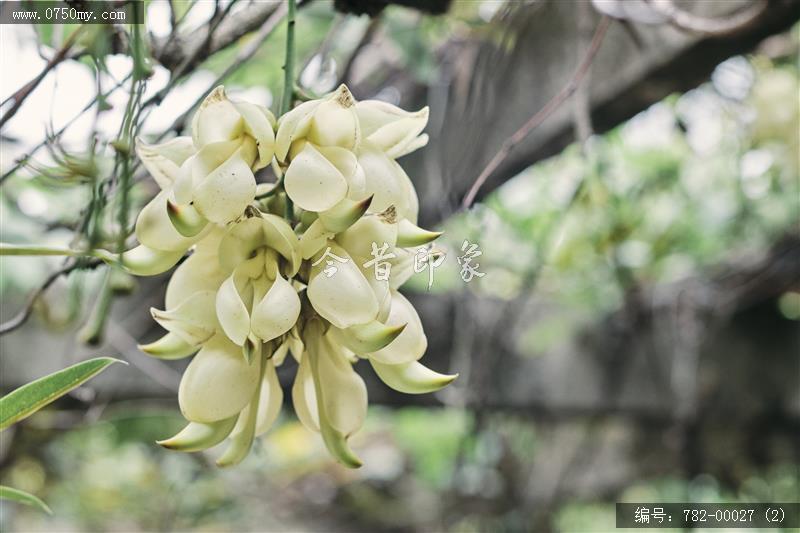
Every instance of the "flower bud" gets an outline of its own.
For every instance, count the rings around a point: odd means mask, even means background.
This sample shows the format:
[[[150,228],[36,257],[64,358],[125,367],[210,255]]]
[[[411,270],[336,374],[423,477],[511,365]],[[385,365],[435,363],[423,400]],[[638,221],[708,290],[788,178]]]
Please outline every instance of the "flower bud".
[[[178,396],[182,413],[190,421],[207,423],[229,418],[239,413],[250,400],[259,380],[260,374],[260,358],[255,358],[249,363],[242,357],[241,348],[234,344],[223,335],[217,334],[208,341],[187,367],[180,384]]]
[[[407,112],[391,104],[376,100],[367,100],[356,103],[355,107],[365,140],[385,152],[388,157],[396,159],[426,145],[428,141],[428,135],[419,135],[427,124],[429,113],[428,106],[416,112]]]

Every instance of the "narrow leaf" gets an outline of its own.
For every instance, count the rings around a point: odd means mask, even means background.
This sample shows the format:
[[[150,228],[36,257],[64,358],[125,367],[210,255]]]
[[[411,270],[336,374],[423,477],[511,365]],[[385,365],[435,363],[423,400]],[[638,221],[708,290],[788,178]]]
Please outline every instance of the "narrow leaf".
[[[51,509],[39,498],[33,495],[18,489],[0,485],[0,499],[3,499],[20,503],[34,507],[48,514],[52,514]]]
[[[29,416],[40,409],[93,377],[115,362],[125,362],[109,357],[101,357],[82,362],[59,371],[22,386],[8,394],[0,399],[0,430],[4,429],[10,425]]]

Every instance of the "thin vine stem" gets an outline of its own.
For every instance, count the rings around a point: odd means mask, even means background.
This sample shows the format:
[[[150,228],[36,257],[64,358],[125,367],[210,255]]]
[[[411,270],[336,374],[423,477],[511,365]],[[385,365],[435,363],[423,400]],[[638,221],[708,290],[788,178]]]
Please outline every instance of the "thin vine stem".
[[[286,113],[291,109],[294,91],[295,34],[295,26],[296,0],[287,0],[287,28],[285,58],[284,67],[284,81],[283,92],[279,110],[279,117]],[[294,217],[293,201],[286,194],[285,215],[290,222]]]

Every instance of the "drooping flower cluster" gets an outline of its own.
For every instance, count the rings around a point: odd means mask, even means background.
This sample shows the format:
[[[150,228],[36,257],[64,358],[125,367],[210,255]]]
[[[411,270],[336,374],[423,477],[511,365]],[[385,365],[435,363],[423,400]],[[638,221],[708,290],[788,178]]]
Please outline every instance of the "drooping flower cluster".
[[[266,432],[277,418],[283,398],[276,371],[289,353],[299,362],[291,394],[297,416],[306,427],[321,433],[328,450],[342,463],[353,468],[361,464],[346,440],[363,425],[367,408],[366,386],[352,366],[359,358],[367,359],[383,382],[404,393],[424,393],[438,390],[457,377],[434,372],[418,362],[428,344],[415,308],[396,290],[412,275],[413,248],[427,244],[440,234],[416,227],[418,203],[413,184],[395,159],[427,144],[427,108],[412,114],[382,101],[356,101],[344,85],[328,96],[300,104],[277,120],[262,106],[229,100],[221,86],[208,95],[193,119],[191,137],[180,137],[159,145],[137,144],[137,154],[162,191],[142,209],[134,229],[140,245],[122,255],[123,264],[134,274],[151,275],[170,269],[191,249],[191,255],[174,271],[167,288],[164,310],[152,310],[153,317],[169,333],[141,349],[152,356],[171,360],[195,354],[180,383],[179,404],[190,424],[161,445],[183,451],[200,451],[230,439],[218,465],[236,464],[248,454],[254,438]],[[257,186],[254,172],[270,165],[280,181]],[[392,275],[379,275],[369,265],[379,249]]]

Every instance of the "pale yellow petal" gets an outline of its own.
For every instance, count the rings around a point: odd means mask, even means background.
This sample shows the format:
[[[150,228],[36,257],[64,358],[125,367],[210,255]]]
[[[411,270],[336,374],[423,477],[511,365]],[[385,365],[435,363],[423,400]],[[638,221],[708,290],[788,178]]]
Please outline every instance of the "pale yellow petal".
[[[413,306],[403,295],[396,291],[392,291],[392,302],[390,312],[386,324],[390,326],[396,326],[407,324],[405,328],[395,340],[380,350],[369,354],[369,358],[385,364],[399,364],[406,363],[420,359],[427,348],[427,340],[419,317]]]
[[[207,219],[218,224],[225,224],[241,216],[244,210],[254,199],[256,185],[255,178],[249,165],[242,157],[244,148],[240,148],[226,161],[209,174],[194,188],[194,206]]]
[[[270,122],[271,113],[260,106],[246,102],[233,102],[233,104],[244,120],[244,131],[255,139],[258,152],[258,158],[257,162],[252,169],[257,170],[266,167],[271,161],[274,153],[275,137],[273,126],[274,119]]]
[[[286,172],[284,183],[287,194],[298,206],[305,210],[317,212],[329,209],[346,197],[348,185],[345,178],[340,171],[315,148],[307,142],[302,151],[293,159]]]
[[[250,318],[248,310],[237,288],[234,278],[236,274],[234,273],[224,281],[217,292],[216,299],[216,312],[218,320],[227,337],[237,345],[242,346],[245,342],[250,331]]]
[[[179,389],[179,401],[182,413],[188,420],[207,423],[228,418],[238,414],[249,402],[257,385],[260,375],[260,358],[255,358],[248,364],[242,356],[241,348],[232,343],[223,335],[218,334],[211,338],[193,359],[184,373]]]
[[[307,428],[312,431],[319,432],[319,419],[317,402],[315,388],[311,371],[309,357],[302,357],[299,364],[292,389],[292,400],[296,414],[301,423]]]
[[[409,200],[408,181],[402,177],[404,173],[397,163],[373,146],[367,146],[365,142],[359,157],[359,163],[364,171],[366,182],[366,194],[375,194],[369,211],[376,213],[384,211],[390,206],[395,206],[398,218],[404,218],[408,209]]]
[[[168,251],[187,250],[199,237],[185,237],[177,231],[170,220],[167,209],[168,192],[162,191],[145,205],[137,217],[135,228],[135,233],[139,242],[151,248]]]
[[[302,103],[279,118],[275,144],[275,155],[279,161],[285,161],[293,142],[305,136],[310,128],[313,117],[313,111],[321,104],[321,100],[313,100]]]
[[[198,345],[209,339],[215,332],[218,326],[216,315],[214,308],[216,295],[214,291],[201,291],[191,295],[179,305],[166,311],[151,309],[152,316],[163,328],[179,337],[191,345]]]
[[[144,166],[163,191],[170,189],[177,178],[181,166],[195,151],[191,137],[177,137],[163,143],[155,145],[150,145],[137,138],[135,148],[138,156]]]
[[[286,280],[278,276],[263,298],[254,306],[251,319],[251,330],[263,341],[268,341],[278,337],[289,331],[296,322],[300,313],[301,303],[296,291]]]
[[[234,106],[227,98],[223,87],[219,86],[208,95],[201,104],[193,119],[192,128],[192,137],[195,145],[198,149],[210,143],[233,140],[242,134],[244,123],[240,114]]]
[[[311,278],[307,290],[308,297],[315,310],[324,318],[339,328],[346,328],[353,325],[367,323],[376,317],[378,310],[378,304],[371,286],[358,267],[344,249],[334,245],[330,250],[337,256],[345,260],[344,264],[334,259],[334,265],[337,269],[335,273],[329,276],[322,271],[326,266],[324,259],[312,269]],[[315,262],[323,255],[321,251],[313,262]]]

